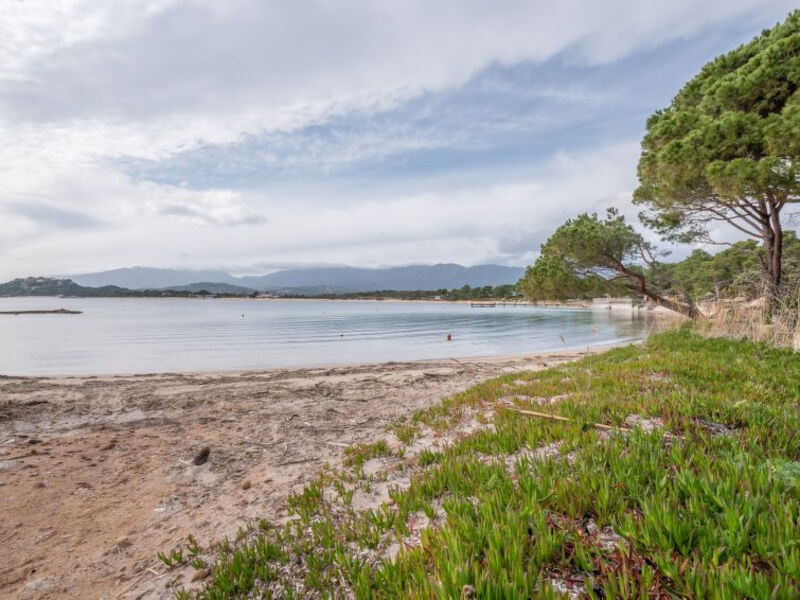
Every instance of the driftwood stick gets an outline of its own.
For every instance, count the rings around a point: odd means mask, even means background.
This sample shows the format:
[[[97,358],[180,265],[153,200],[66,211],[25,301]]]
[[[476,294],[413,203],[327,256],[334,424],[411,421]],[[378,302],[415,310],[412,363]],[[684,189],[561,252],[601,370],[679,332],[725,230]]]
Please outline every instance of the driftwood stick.
[[[573,420],[559,415],[556,415],[535,411],[520,409],[513,409],[517,412],[524,415],[564,422],[574,422]],[[604,430],[616,430],[626,432],[630,431],[630,429],[625,427],[615,426],[600,423],[596,423],[592,425],[596,428]]]
[[[276,464],[276,466],[282,466],[298,464],[319,460],[320,456],[315,456],[315,457],[295,459],[291,460],[284,461]]]

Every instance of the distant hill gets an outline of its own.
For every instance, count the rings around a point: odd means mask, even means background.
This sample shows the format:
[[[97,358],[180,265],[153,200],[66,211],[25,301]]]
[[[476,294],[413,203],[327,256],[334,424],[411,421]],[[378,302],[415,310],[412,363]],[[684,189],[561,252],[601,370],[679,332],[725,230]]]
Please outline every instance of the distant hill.
[[[239,279],[239,284],[259,289],[322,287],[353,291],[398,290],[428,290],[460,288],[465,285],[476,287],[489,285],[494,286],[517,282],[524,272],[523,268],[489,265],[466,267],[456,264],[438,264],[436,265],[416,265],[378,269],[369,269],[349,267],[328,267],[286,270],[259,277],[244,277]]]
[[[162,269],[143,267],[134,267],[81,275],[71,276],[74,281],[85,286],[115,285],[133,289],[173,288],[196,285],[201,282],[239,286],[250,289],[274,291],[290,289],[295,290],[300,289],[351,292],[386,290],[431,290],[460,288],[467,284],[472,287],[495,286],[516,283],[524,273],[524,268],[495,265],[481,265],[466,267],[456,264],[439,264],[435,265],[415,265],[377,269],[346,267],[326,267],[284,270],[265,275],[237,277],[221,271],[205,271]]]
[[[113,297],[130,295],[130,290],[116,286],[86,287],[77,284],[69,279],[58,279],[42,277],[28,277],[15,279],[0,285],[0,296],[70,296]]]
[[[132,289],[157,289],[187,285],[197,282],[208,282],[238,284],[237,280],[226,272],[209,270],[188,270],[166,269],[137,266],[93,273],[68,276],[71,280],[80,285],[94,287],[112,285]]]
[[[199,292],[204,291],[213,294],[247,296],[253,293],[252,289],[226,284],[202,283],[170,289],[165,288],[161,289],[134,290],[122,287],[111,285],[97,287],[85,286],[80,285],[69,279],[61,279],[42,277],[28,277],[13,280],[0,285],[0,297],[37,296],[103,297],[173,297],[190,298],[204,295]]]

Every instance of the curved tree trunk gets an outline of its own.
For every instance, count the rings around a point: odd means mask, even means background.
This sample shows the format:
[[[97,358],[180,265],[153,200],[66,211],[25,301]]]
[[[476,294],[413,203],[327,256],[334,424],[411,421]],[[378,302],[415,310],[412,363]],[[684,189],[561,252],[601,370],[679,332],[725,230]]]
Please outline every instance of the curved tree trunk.
[[[664,297],[648,288],[644,276],[636,271],[632,271],[617,259],[609,258],[609,262],[613,265],[613,269],[629,279],[632,288],[640,293],[648,299],[658,305],[693,319],[699,317],[700,313],[695,304],[690,299],[685,303],[677,302]]]
[[[701,315],[699,311],[694,303],[679,303],[663,297],[647,289],[645,285],[643,285],[638,289],[646,298],[658,305],[693,319],[695,319]]]

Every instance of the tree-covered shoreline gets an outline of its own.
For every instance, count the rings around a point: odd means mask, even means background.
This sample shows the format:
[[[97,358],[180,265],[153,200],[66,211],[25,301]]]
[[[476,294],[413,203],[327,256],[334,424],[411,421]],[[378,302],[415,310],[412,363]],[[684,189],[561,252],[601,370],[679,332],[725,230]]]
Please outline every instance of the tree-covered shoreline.
[[[136,290],[110,285],[98,287],[81,286],[69,279],[62,279],[42,277],[28,277],[15,279],[0,285],[0,297],[23,297],[28,296],[37,297],[57,296],[76,297],[121,298],[186,298],[207,297],[212,295],[216,297],[248,297],[243,294],[212,293],[206,290],[195,291],[170,289],[158,289]]]

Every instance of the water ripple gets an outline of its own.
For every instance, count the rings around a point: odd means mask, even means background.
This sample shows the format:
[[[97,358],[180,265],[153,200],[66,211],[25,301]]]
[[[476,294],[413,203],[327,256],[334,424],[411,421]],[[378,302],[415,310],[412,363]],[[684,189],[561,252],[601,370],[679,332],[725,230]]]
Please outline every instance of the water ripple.
[[[119,373],[192,370],[259,368],[515,354],[583,347],[643,337],[646,327],[644,321],[603,311],[522,307],[473,308],[465,304],[349,301],[263,301],[239,300],[1,298],[0,310],[54,308],[61,307],[83,311],[82,315],[36,315],[0,318],[0,373],[17,375]],[[448,333],[454,337],[451,342],[445,341]]]

